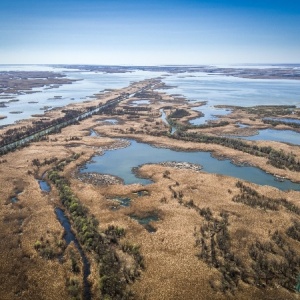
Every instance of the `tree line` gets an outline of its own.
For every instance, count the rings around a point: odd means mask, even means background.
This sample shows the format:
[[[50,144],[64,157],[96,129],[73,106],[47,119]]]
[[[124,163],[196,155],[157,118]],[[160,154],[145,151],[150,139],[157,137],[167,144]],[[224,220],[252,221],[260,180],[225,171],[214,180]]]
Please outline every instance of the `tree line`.
[[[98,281],[100,296],[109,299],[129,299],[132,294],[127,288],[127,284],[133,282],[140,274],[140,270],[144,268],[143,258],[139,251],[139,247],[128,243],[121,243],[120,239],[125,236],[125,230],[116,226],[109,226],[105,231],[100,231],[98,221],[81,202],[77,196],[73,192],[71,188],[70,183],[64,176],[60,174],[66,164],[62,162],[48,172],[48,178],[55,186],[59,193],[60,201],[67,211],[79,241],[85,250],[92,253],[98,265],[99,283]],[[134,265],[129,269],[124,267],[117,253],[118,249],[129,255],[133,258]]]

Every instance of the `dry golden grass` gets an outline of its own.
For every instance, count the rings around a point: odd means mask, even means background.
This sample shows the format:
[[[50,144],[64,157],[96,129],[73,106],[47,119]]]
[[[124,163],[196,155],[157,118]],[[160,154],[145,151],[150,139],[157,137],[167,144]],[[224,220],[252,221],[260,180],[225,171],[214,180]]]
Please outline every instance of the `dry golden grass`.
[[[141,170],[143,175],[151,176],[156,182],[146,187],[150,194],[142,197],[135,197],[134,192],[144,187],[137,185],[128,186],[118,185],[103,187],[97,187],[77,182],[73,179],[72,184],[73,189],[78,191],[78,196],[100,221],[100,226],[106,228],[110,223],[125,228],[127,233],[126,239],[133,243],[141,245],[141,251],[144,256],[146,268],[141,277],[133,286],[138,299],[226,299],[230,298],[239,299],[272,299],[297,299],[297,295],[289,293],[282,288],[270,289],[267,296],[262,290],[242,284],[235,295],[227,294],[223,295],[219,292],[214,292],[209,285],[209,280],[214,280],[221,275],[215,269],[210,267],[195,256],[199,251],[195,246],[195,239],[194,234],[195,228],[199,229],[203,222],[203,218],[194,210],[178,203],[177,199],[173,198],[169,188],[170,184],[177,192],[182,191],[184,203],[192,199],[199,208],[210,207],[215,216],[224,211],[229,213],[230,233],[232,237],[232,248],[238,251],[241,257],[250,260],[247,251],[247,247],[258,239],[267,241],[275,230],[284,231],[291,223],[291,214],[284,211],[277,212],[255,209],[232,201],[232,196],[238,193],[238,188],[235,187],[236,179],[212,174],[167,168],[156,165],[144,165]],[[140,225],[128,216],[132,214],[144,215],[150,212],[156,212],[161,220],[151,223],[158,230],[154,233],[149,233]],[[290,201],[298,202],[299,193],[293,192],[283,192],[271,187],[256,186],[249,184],[261,193],[274,198],[285,197]],[[122,207],[116,211],[110,210],[110,202],[107,198],[118,195],[132,197],[131,207]],[[167,169],[170,173],[169,179],[162,176]],[[299,248],[296,241],[291,243],[295,248]],[[173,185],[177,181],[180,185]]]
[[[95,154],[114,145],[116,137],[130,137],[162,147],[179,148],[183,150],[193,150],[214,151],[214,155],[230,157],[239,162],[246,162],[270,172],[295,180],[300,181],[299,173],[277,169],[267,164],[265,158],[259,158],[221,146],[192,143],[150,135],[149,132],[167,130],[167,126],[160,120],[159,108],[171,104],[179,108],[187,108],[183,100],[175,102],[172,96],[161,93],[161,101],[151,101],[153,121],[149,121],[147,116],[141,116],[137,121],[129,120],[124,115],[116,116],[120,122],[114,126],[98,122],[112,116],[98,115],[63,129],[59,134],[51,135],[49,141],[33,143],[30,146],[3,156],[7,161],[0,164],[0,240],[0,289],[1,299],[70,299],[66,286],[66,278],[75,275],[71,273],[69,256],[72,245],[65,250],[65,262],[61,264],[57,259],[47,260],[41,257],[34,247],[35,242],[43,237],[57,251],[56,241],[62,239],[63,231],[54,213],[54,206],[59,205],[57,192],[54,188],[48,195],[41,192],[35,177],[39,177],[54,165],[32,166],[32,159],[37,158],[41,161],[55,157],[59,160],[65,159],[75,153],[82,153],[79,159],[65,167],[64,174],[70,181],[72,190],[95,217],[99,220],[101,229],[105,229],[109,225],[116,225],[126,229],[126,235],[121,242],[127,241],[141,246],[141,252],[145,260],[145,270],[132,287],[138,299],[196,299],[298,299],[298,295],[288,292],[282,288],[261,289],[242,283],[235,294],[215,292],[211,287],[209,281],[220,281],[220,273],[198,258],[199,250],[195,245],[195,233],[203,223],[203,219],[196,210],[183,204],[192,199],[195,205],[200,208],[210,208],[216,217],[223,211],[229,212],[229,231],[232,238],[232,247],[243,259],[248,260],[247,247],[256,240],[267,241],[276,229],[283,232],[290,226],[292,218],[300,218],[282,209],[278,211],[264,211],[233,202],[232,197],[240,192],[235,185],[237,180],[233,178],[217,175],[165,167],[157,165],[144,165],[139,172],[153,179],[154,183],[145,187],[137,184],[128,186],[123,185],[95,186],[77,180],[73,175],[79,165],[83,164]],[[274,188],[248,184],[260,193],[272,198],[283,197],[299,206],[299,192],[282,192]],[[157,231],[151,234],[141,225],[129,216],[133,214],[143,216],[154,212],[158,215],[159,221],[150,223]],[[98,286],[97,265],[90,256],[91,274],[89,278],[95,300]],[[132,200],[130,206],[112,210],[113,201],[108,199],[117,196],[129,196]],[[273,142],[256,142],[260,145],[271,145],[276,149],[281,148],[287,152],[293,151],[300,158],[300,148]],[[241,122],[258,126],[259,122],[249,120],[249,115],[237,111],[233,117]],[[103,102],[123,92],[132,93],[134,86],[120,91],[114,91],[102,98],[97,103]],[[140,198],[134,193],[145,188],[150,193]],[[173,195],[172,190],[182,194],[182,205]],[[18,203],[11,203],[10,198],[20,191]],[[92,127],[101,137],[89,137],[89,131]],[[290,240],[291,246],[299,252],[299,242]],[[47,113],[51,117],[58,116],[62,113],[58,110]],[[130,264],[130,260],[119,253],[125,264]],[[85,107],[91,103],[84,103],[69,107]],[[130,127],[140,133],[130,133]],[[164,177],[166,169],[171,173]],[[70,140],[75,135],[79,140]],[[143,83],[139,83],[136,88],[141,87]]]

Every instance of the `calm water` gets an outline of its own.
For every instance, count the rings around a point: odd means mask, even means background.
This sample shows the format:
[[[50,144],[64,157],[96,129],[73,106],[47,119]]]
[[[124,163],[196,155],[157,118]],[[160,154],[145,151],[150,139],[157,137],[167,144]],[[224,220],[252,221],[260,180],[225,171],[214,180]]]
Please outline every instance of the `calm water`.
[[[155,213],[151,213],[151,214],[145,217],[141,217],[134,215],[130,215],[131,218],[135,220],[141,225],[149,232],[152,233],[156,232],[156,228],[151,225],[152,221],[153,222],[159,221],[159,218],[157,214]]]
[[[139,143],[133,140],[130,140],[131,144],[129,147],[115,150],[107,151],[101,156],[94,156],[91,162],[87,163],[81,172],[96,172],[118,176],[122,178],[126,184],[131,184],[135,183],[148,184],[152,182],[148,179],[136,177],[132,170],[133,167],[148,163],[157,163],[167,161],[189,162],[199,164],[203,166],[203,170],[210,173],[217,173],[238,178],[262,185],[268,185],[276,187],[282,190],[290,190],[288,189],[300,190],[300,185],[289,181],[281,182],[276,181],[272,175],[268,174],[257,168],[253,167],[243,167],[234,165],[228,160],[219,160],[214,158],[207,152],[188,152],[178,151],[162,148],[157,148],[144,143]]]
[[[137,71],[122,73],[107,73],[84,71],[73,69],[73,70],[48,66],[6,66],[0,65],[0,71],[17,70],[28,71],[32,70],[45,71],[50,71],[59,72],[66,75],[67,78],[79,80],[71,84],[65,84],[57,88],[48,89],[47,87],[43,88],[36,88],[32,90],[37,93],[13,96],[20,101],[16,102],[8,102],[9,100],[2,99],[0,102],[4,101],[7,107],[0,107],[0,115],[5,115],[7,118],[0,120],[0,125],[12,124],[16,121],[29,118],[35,114],[42,114],[48,109],[64,106],[68,104],[73,103],[91,100],[94,94],[98,93],[107,89],[115,89],[128,86],[133,81],[139,81],[148,78],[158,77],[162,73],[135,70]],[[17,114],[11,114],[16,111],[21,112]],[[36,103],[28,103],[30,102],[38,102]]]
[[[164,91],[170,94],[180,94],[185,96],[189,101],[208,101],[208,105],[212,106],[217,105],[235,105],[244,106],[267,105],[295,105],[300,106],[300,83],[296,80],[278,80],[256,79],[247,79],[221,75],[210,75],[203,73],[188,73],[184,76],[175,74],[162,80],[167,84],[173,86],[178,86],[175,88],[164,90]]]
[[[39,185],[41,190],[45,192],[49,192],[51,191],[51,187],[50,186],[46,181],[42,180],[38,180]]]
[[[101,122],[113,124],[114,125],[118,123],[119,121],[116,119],[103,119],[105,120],[101,120]]]
[[[150,101],[148,100],[137,100],[132,102],[132,106],[148,105],[150,104]]]
[[[192,120],[190,124],[199,125],[211,120],[215,119],[214,115],[225,115],[231,112],[224,109],[219,109],[213,106],[219,105],[255,106],[258,105],[295,105],[300,107],[300,82],[296,80],[278,80],[256,79],[247,79],[221,75],[209,75],[204,73],[188,74],[184,76],[175,74],[167,77],[163,80],[166,84],[177,87],[164,91],[170,94],[181,94],[186,97],[189,101],[207,101],[207,104],[193,109],[204,112],[205,116]],[[265,140],[285,142],[300,145],[300,134],[290,130],[280,131],[269,129],[267,130],[261,130],[258,135],[246,138],[252,140]],[[292,119],[290,119],[283,119],[288,121]]]
[[[206,105],[196,108],[204,113],[204,117],[193,120],[194,124],[201,124],[214,118],[214,115],[223,115],[230,112],[225,109],[217,109],[214,105],[237,105],[244,106],[267,105],[293,105],[300,106],[300,86],[299,81],[291,80],[272,80],[244,79],[221,75],[210,75],[203,73],[197,73],[187,74],[173,74],[162,79],[166,84],[178,87],[162,91],[172,94],[180,94],[186,97],[190,101],[207,101]],[[0,107],[0,115],[7,115],[6,119],[0,120],[0,125],[10,124],[18,120],[28,118],[34,114],[42,114],[47,108],[52,108],[76,102],[90,100],[93,95],[107,89],[113,89],[127,86],[133,81],[138,81],[148,78],[158,77],[162,73],[136,70],[128,73],[116,73],[110,74],[72,69],[56,68],[49,66],[0,66],[0,71],[11,70],[17,70],[28,71],[33,70],[61,72],[69,78],[80,80],[70,84],[66,84],[54,89],[40,88],[34,90],[38,93],[15,96],[19,102],[9,102],[5,100],[7,107]],[[123,178],[126,184],[137,183],[148,184],[150,180],[138,178],[131,172],[132,168],[145,163],[168,161],[185,161],[203,165],[204,171],[232,176],[260,184],[275,186],[281,189],[295,189],[299,190],[299,186],[288,181],[282,183],[275,181],[274,177],[256,168],[250,167],[239,167],[232,164],[228,160],[220,161],[211,157],[209,153],[201,152],[179,152],[167,149],[159,149],[146,144],[138,143],[133,140],[131,146],[126,148],[113,151],[107,151],[104,156],[94,156],[95,163],[88,163],[85,171],[92,171],[112,174]],[[261,139],[287,142],[299,145],[299,134],[291,130],[279,131],[269,129],[260,131],[258,135],[246,139]],[[147,99],[135,102],[133,105],[146,104]],[[21,114],[11,114],[15,111],[21,111]],[[166,122],[164,111],[162,119]],[[28,103],[33,101],[38,103]],[[112,124],[116,121],[112,119]]]
[[[91,295],[90,288],[88,280],[88,276],[90,275],[90,264],[77,239],[75,235],[72,231],[71,225],[68,219],[60,208],[55,208],[55,213],[57,218],[64,229],[64,236],[63,236],[67,245],[68,245],[72,242],[73,242],[78,251],[81,257],[83,265],[83,293],[84,299],[91,299]]]
[[[293,123],[300,124],[300,120],[299,119],[289,118],[264,118],[263,120],[281,121],[282,122],[289,123]]]
[[[243,139],[252,140],[262,140],[275,141],[289,143],[297,145],[300,145],[300,133],[290,130],[279,130],[269,129],[265,129],[263,130],[259,130],[258,134],[253,136],[243,137]]]
[[[216,116],[221,115],[226,115],[230,113],[232,111],[228,109],[223,109],[213,107],[215,106],[206,105],[202,105],[204,106],[194,107],[193,110],[202,112],[205,115],[202,117],[200,117],[190,120],[190,123],[194,125],[201,125],[205,123],[210,120],[216,120],[219,118]]]

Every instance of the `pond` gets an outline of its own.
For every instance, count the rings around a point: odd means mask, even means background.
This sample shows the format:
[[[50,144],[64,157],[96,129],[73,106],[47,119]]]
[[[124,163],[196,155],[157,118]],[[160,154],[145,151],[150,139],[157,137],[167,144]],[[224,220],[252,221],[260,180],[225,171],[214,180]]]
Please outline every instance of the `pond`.
[[[101,122],[106,123],[108,123],[114,125],[118,124],[118,120],[116,119],[103,119],[105,120],[101,120]]]
[[[150,104],[150,101],[148,100],[136,100],[130,103],[132,103],[132,106],[148,105]]]
[[[201,112],[205,115],[204,116],[195,118],[191,120],[190,119],[190,124],[195,125],[201,125],[206,123],[207,121],[212,120],[216,120],[219,118],[216,116],[220,115],[221,116],[229,114],[231,111],[230,109],[226,109],[216,108],[214,106],[206,105],[202,105],[204,106],[194,107],[193,110]]]
[[[107,199],[109,200],[112,200],[117,202],[121,205],[119,206],[128,207],[129,207],[131,202],[131,198],[127,197],[115,197],[111,199]]]
[[[149,232],[151,233],[156,232],[156,229],[149,223],[159,221],[159,218],[157,214],[155,213],[150,213],[150,214],[144,217],[140,217],[136,215],[130,215],[131,218],[135,220],[141,225]]]
[[[252,182],[258,184],[272,186],[282,190],[300,190],[300,185],[287,180],[283,182],[276,181],[274,176],[254,167],[246,166],[238,166],[233,164],[228,160],[220,160],[213,158],[209,152],[197,151],[193,152],[177,151],[164,148],[158,148],[145,143],[140,143],[130,139],[130,146],[121,149],[106,151],[104,155],[97,155],[81,169],[81,172],[95,172],[114,175],[122,178],[125,184],[134,184],[132,183],[148,184],[152,182],[151,180],[139,177],[131,170],[141,165],[149,163],[158,163],[167,161],[188,162],[202,165],[204,172],[221,174]]]
[[[11,203],[16,203],[20,200],[16,197],[18,196],[13,196],[15,197],[11,197]]]
[[[251,126],[241,123],[236,123],[237,126],[241,128],[248,128]]]

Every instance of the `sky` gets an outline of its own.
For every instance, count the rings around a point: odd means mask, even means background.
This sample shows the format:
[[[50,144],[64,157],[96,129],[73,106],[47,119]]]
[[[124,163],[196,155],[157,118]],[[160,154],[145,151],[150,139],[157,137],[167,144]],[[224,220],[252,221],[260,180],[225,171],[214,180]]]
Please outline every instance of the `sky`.
[[[300,63],[300,0],[199,0],[195,1],[185,0],[106,0],[1,0],[0,5],[0,64],[92,64],[115,65],[179,65],[267,63]]]

